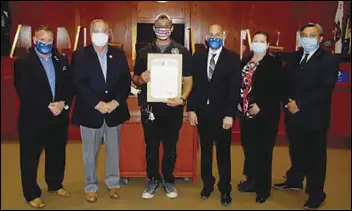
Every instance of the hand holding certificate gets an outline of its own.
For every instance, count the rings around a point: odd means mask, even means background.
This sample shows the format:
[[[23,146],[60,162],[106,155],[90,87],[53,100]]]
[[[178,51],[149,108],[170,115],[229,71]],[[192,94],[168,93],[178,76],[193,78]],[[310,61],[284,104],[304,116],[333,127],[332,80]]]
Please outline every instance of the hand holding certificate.
[[[182,54],[148,54],[148,70],[150,70],[150,81],[147,87],[147,102],[168,102],[168,99],[181,97],[182,75]]]

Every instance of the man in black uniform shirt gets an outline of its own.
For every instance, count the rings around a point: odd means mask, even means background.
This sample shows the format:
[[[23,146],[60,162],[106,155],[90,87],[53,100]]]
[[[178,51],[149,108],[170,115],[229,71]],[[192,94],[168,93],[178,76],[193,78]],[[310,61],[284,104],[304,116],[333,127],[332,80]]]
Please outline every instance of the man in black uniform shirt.
[[[161,185],[162,179],[164,180],[164,186],[165,194],[170,198],[176,198],[178,194],[173,184],[175,179],[173,173],[176,160],[176,146],[179,135],[179,131],[182,125],[183,117],[183,109],[187,98],[192,88],[191,56],[186,48],[170,39],[170,36],[173,30],[172,21],[170,17],[166,14],[159,14],[156,19],[153,28],[155,32],[157,39],[149,45],[138,52],[134,69],[133,81],[137,86],[141,86],[142,90],[139,96],[139,104],[141,108],[141,119],[143,127],[146,146],[147,174],[149,181],[147,187],[142,194],[142,198],[147,199],[152,198]],[[169,99],[163,103],[147,103],[147,84],[150,80],[150,70],[147,70],[147,63],[148,53],[182,54],[182,58],[183,92],[180,98]],[[163,148],[162,173],[163,179],[159,172],[159,147],[160,141],[163,141]]]

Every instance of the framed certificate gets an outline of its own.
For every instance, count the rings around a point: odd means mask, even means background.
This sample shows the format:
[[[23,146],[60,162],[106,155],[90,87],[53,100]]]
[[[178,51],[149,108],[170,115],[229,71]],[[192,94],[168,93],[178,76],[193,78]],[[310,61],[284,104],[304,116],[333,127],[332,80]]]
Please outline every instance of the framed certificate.
[[[147,85],[147,102],[163,102],[170,98],[181,97],[182,83],[182,54],[148,54],[148,70],[150,70],[151,78]]]

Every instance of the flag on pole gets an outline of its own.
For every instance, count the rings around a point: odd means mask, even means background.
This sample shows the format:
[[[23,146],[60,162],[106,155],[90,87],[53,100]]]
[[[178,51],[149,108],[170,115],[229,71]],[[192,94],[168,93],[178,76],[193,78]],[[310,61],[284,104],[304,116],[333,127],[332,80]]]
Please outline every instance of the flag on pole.
[[[338,5],[335,17],[335,23],[334,36],[335,48],[334,53],[337,54],[341,54],[342,46],[342,30],[343,12],[343,1],[338,1]]]
[[[343,34],[344,36],[342,46],[342,56],[344,57],[348,57],[349,54],[350,56],[351,50],[351,7],[349,7],[348,15],[347,17],[345,30]]]
[[[240,33],[240,58],[242,61],[243,53],[243,40],[246,40],[247,30],[241,30]]]
[[[300,33],[299,29],[296,33],[296,40],[295,51],[298,51],[301,46],[300,41]]]
[[[1,1],[1,56],[9,56],[11,45],[10,34],[10,28],[12,23],[11,14],[9,6],[9,1]]]

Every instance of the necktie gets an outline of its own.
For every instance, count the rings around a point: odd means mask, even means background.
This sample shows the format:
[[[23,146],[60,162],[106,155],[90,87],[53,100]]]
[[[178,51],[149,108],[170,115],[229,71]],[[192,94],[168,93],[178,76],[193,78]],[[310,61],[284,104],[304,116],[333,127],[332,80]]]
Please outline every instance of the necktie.
[[[303,68],[307,62],[309,54],[307,52],[304,56],[304,57],[300,63],[301,68]]]
[[[212,54],[212,55],[209,65],[209,71],[208,80],[210,81],[214,72],[215,66],[215,59],[214,59],[216,55],[217,54]]]

